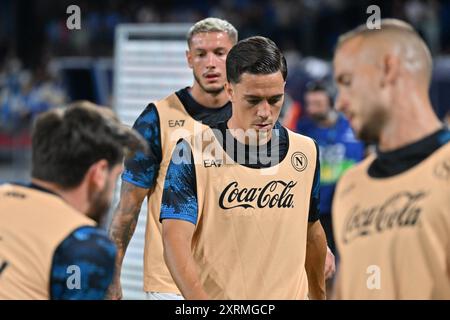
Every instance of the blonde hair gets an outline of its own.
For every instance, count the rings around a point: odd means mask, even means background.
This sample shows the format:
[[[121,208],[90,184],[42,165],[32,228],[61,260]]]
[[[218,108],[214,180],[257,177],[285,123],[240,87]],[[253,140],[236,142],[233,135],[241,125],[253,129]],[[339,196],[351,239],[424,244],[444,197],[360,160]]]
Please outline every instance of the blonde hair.
[[[201,33],[212,32],[223,32],[227,33],[233,44],[236,44],[238,39],[238,33],[236,29],[232,24],[225,20],[220,19],[218,18],[210,17],[199,21],[192,26],[188,32],[187,37],[188,44],[189,46],[194,35]]]

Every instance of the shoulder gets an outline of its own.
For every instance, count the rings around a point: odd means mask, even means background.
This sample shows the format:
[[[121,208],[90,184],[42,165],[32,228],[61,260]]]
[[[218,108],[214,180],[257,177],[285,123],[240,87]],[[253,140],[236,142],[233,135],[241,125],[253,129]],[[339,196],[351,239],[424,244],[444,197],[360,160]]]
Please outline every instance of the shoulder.
[[[184,88],[172,93],[165,97],[159,100],[154,103],[156,109],[160,111],[162,116],[165,115],[161,112],[167,111],[168,108],[174,108],[180,110],[180,108],[183,109],[187,99],[189,99],[189,93],[186,88]]]
[[[177,94],[182,90],[172,93],[164,98],[154,102],[150,102],[137,118],[135,122],[134,127],[142,125],[154,125],[156,124],[159,129],[160,121],[160,116],[162,117],[168,106],[171,106],[177,104],[181,104],[179,95]]]
[[[159,118],[158,111],[154,103],[149,103],[136,120],[135,125],[135,126],[144,125],[152,125],[158,122],[159,124]]]
[[[372,154],[370,155],[369,155],[364,159],[362,161],[351,167],[347,170],[345,172],[340,179],[340,181],[352,181],[362,176],[363,175],[367,175],[369,166],[371,165],[376,158],[376,154]]]
[[[99,254],[103,254],[107,256],[114,257],[116,252],[115,246],[104,230],[91,226],[83,226],[75,230],[62,241],[57,250],[61,250],[68,254],[72,255],[74,258],[79,257],[92,257],[94,260]],[[89,249],[91,250],[84,250]]]
[[[333,199],[333,216],[338,216],[338,208],[340,208],[341,204],[346,203],[348,196],[352,194],[352,190],[362,186],[358,181],[363,177],[368,175],[368,168],[375,159],[375,155],[370,155],[361,162],[350,168],[344,172],[337,182],[335,192]]]
[[[312,138],[301,133],[295,132],[283,127],[288,135],[290,137],[301,143],[314,148],[317,149],[317,142]]]
[[[69,266],[77,265],[81,272],[87,275],[109,273],[114,270],[114,263],[117,251],[114,243],[110,240],[105,231],[95,227],[85,226],[75,230],[62,241],[56,249],[53,257],[52,272],[54,276],[60,275],[64,277],[67,275],[63,272]]]
[[[82,227],[75,230],[61,242],[55,251],[52,263],[50,289],[52,299],[103,299],[107,289],[113,277],[116,252],[115,246],[108,237],[105,231],[92,227]],[[78,290],[74,290],[66,284],[70,282],[77,287]]]
[[[441,134],[438,138],[442,146],[438,149],[430,156],[431,164],[430,168],[433,172],[431,173],[442,181],[446,181],[448,186],[450,186],[450,133],[448,130],[446,134]]]

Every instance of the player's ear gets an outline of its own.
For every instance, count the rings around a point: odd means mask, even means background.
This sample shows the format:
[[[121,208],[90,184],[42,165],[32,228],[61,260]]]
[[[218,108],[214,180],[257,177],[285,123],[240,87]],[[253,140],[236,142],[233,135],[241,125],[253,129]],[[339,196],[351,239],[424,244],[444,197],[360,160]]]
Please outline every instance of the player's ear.
[[[91,165],[86,175],[86,177],[92,185],[93,184],[99,190],[103,190],[107,182],[110,172],[108,162],[104,159],[98,161]]]
[[[229,101],[233,101],[234,93],[233,86],[229,81],[225,82],[225,84],[224,88],[226,93],[227,93],[228,99]]]
[[[192,58],[192,54],[189,48],[188,50],[185,51],[187,52],[185,52],[188,65],[192,70],[193,67]]]
[[[388,53],[383,57],[382,66],[382,87],[383,87],[388,84],[394,84],[397,79],[399,75],[400,67],[400,62],[401,64],[399,57],[390,53]]]

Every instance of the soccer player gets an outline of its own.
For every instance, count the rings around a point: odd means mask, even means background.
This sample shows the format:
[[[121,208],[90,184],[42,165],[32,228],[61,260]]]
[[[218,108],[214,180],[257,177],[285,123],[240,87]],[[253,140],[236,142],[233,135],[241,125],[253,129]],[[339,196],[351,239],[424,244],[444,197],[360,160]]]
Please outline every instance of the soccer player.
[[[165,260],[176,283],[185,298],[190,299],[325,299],[324,263],[327,249],[325,235],[318,219],[319,187],[319,167],[317,146],[312,139],[290,132],[277,122],[283,102],[287,67],[283,55],[272,41],[263,37],[253,37],[239,42],[229,53],[226,61],[227,77],[226,91],[232,104],[232,118],[212,128],[207,128],[202,134],[181,140],[174,150],[166,177],[161,212]]]
[[[450,133],[436,117],[429,99],[429,90],[432,68],[432,59],[427,46],[410,25],[401,21],[387,19],[381,21],[381,29],[370,30],[363,25],[341,36],[334,56],[334,73],[339,91],[336,107],[345,114],[357,136],[364,141],[377,144],[376,152],[345,174],[338,184],[333,205],[334,232],[341,261],[338,276],[336,297],[343,299],[450,299]]]
[[[201,122],[207,126],[228,119],[231,114],[231,107],[224,86],[226,79],[225,60],[230,49],[237,41],[238,35],[236,30],[229,22],[215,18],[207,18],[193,25],[187,36],[188,49],[186,56],[189,67],[193,70],[194,81],[192,87],[183,88],[164,99],[155,103],[150,103],[136,121],[133,127],[144,136],[150,147],[150,152],[147,157],[138,152],[135,157],[126,162],[122,180],[120,200],[110,228],[110,235],[118,249],[116,264],[117,272],[108,295],[112,299],[119,299],[123,296],[120,284],[120,271],[127,246],[134,232],[143,200],[148,197],[148,214],[146,230],[144,254],[144,289],[148,299],[183,299],[164,262],[161,226],[159,222],[160,208],[164,181],[172,150],[179,139],[193,132],[195,126]]]
[[[32,175],[31,185],[5,184],[0,186],[0,299],[103,299],[113,276],[116,249],[105,232],[100,230],[96,226],[108,209],[110,204],[116,179],[121,171],[124,152],[146,148],[146,143],[138,133],[122,125],[110,110],[92,104],[79,102],[65,109],[56,109],[40,115],[36,121],[32,136]]]

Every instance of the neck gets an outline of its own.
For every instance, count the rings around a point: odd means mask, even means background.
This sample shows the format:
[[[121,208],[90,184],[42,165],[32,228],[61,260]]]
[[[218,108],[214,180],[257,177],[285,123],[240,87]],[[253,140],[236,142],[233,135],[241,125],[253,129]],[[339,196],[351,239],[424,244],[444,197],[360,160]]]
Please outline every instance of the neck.
[[[31,182],[34,184],[53,192],[61,197],[65,202],[78,211],[83,214],[86,214],[88,210],[88,205],[87,194],[81,186],[73,189],[67,190],[63,189],[55,184],[38,179],[32,177]]]
[[[442,128],[442,124],[436,116],[426,93],[421,96],[413,91],[408,92],[412,92],[409,99],[405,99],[394,104],[392,108],[393,112],[387,124],[381,133],[378,145],[380,151],[385,152],[395,150],[418,141]]]
[[[227,121],[227,126],[230,131],[231,135],[238,141],[243,144],[250,144],[263,145],[267,143],[271,140],[272,134],[272,130],[266,131],[268,132],[257,131],[254,129],[250,129],[246,131],[240,126],[237,120],[233,116]]]
[[[214,109],[219,108],[226,104],[229,100],[224,89],[217,94],[214,94],[205,92],[197,83],[195,83],[190,90],[190,92],[195,101],[205,107]]]

